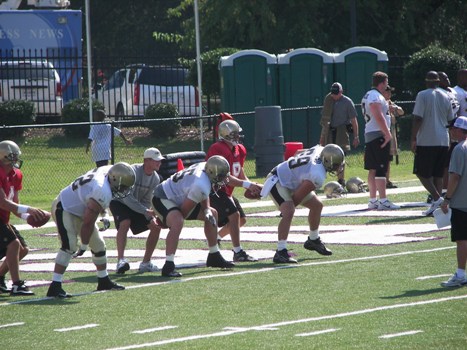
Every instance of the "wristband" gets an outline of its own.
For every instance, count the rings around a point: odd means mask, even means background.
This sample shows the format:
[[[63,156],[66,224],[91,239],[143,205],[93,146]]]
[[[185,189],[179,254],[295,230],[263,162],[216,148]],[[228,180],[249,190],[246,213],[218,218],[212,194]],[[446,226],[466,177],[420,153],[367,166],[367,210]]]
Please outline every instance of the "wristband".
[[[18,214],[22,214],[27,213],[27,212],[30,207],[26,205],[24,205],[18,204],[17,212]]]
[[[242,183],[242,187],[246,189],[250,188],[252,184],[250,181],[243,181]]]
[[[26,220],[27,220],[27,218],[31,215],[28,213],[23,213],[20,215],[21,219]]]

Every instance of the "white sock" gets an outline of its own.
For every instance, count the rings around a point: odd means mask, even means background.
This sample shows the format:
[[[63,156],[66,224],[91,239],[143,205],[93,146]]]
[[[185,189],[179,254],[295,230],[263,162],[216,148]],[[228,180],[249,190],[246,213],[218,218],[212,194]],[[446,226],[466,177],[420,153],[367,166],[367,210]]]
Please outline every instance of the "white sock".
[[[170,255],[166,255],[166,261],[170,262],[174,262],[174,254],[168,254]]]
[[[466,277],[466,273],[464,269],[462,269],[458,268],[456,272],[457,277],[461,278],[465,278]]]
[[[233,247],[234,253],[240,253],[238,252],[242,251],[242,247],[240,246],[236,247]]]
[[[370,198],[370,202],[375,203],[377,200],[377,198]]]
[[[315,240],[319,238],[319,230],[310,230],[309,237],[311,240]]]
[[[287,249],[287,240],[279,240],[277,244],[277,250],[280,251],[286,249]]]
[[[219,251],[218,245],[217,244],[211,247],[209,247],[209,253],[215,253]]]
[[[97,273],[97,277],[100,278],[104,278],[108,276],[108,273],[106,269],[102,270],[98,270]]]
[[[58,282],[61,283],[63,279],[63,274],[53,273],[53,276],[52,281]]]

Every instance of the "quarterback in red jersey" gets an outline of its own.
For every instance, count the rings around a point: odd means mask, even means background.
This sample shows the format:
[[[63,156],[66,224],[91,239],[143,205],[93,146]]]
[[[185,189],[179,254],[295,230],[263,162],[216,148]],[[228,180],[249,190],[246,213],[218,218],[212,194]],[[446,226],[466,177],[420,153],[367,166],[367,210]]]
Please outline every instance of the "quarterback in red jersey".
[[[242,129],[236,121],[232,120],[225,120],[219,124],[218,129],[219,140],[210,147],[207,154],[206,159],[214,155],[219,155],[225,158],[229,162],[230,168],[230,173],[228,185],[224,186],[210,194],[210,198],[211,206],[217,210],[219,217],[218,224],[221,228],[218,233],[220,238],[230,234],[233,246],[233,250],[234,254],[233,258],[234,262],[243,262],[247,261],[252,262],[257,260],[246,253],[242,248],[240,242],[240,227],[246,223],[246,219],[245,214],[239,202],[233,195],[234,187],[240,187],[247,188],[254,193],[258,193],[262,190],[260,185],[250,182],[246,176],[243,168],[247,153],[245,148],[240,142],[240,133]]]
[[[0,142],[0,260],[5,256],[5,260],[0,264],[0,293],[9,293],[12,295],[34,295],[20,278],[19,269],[19,262],[28,252],[26,242],[14,226],[10,224],[10,212],[26,220],[31,215],[37,220],[41,220],[47,213],[39,209],[25,205],[19,204],[18,192],[22,189],[22,173],[19,169],[23,163],[20,157],[21,153],[20,149],[16,143],[7,140]],[[5,275],[9,270],[12,282],[12,289],[8,288],[5,282]]]

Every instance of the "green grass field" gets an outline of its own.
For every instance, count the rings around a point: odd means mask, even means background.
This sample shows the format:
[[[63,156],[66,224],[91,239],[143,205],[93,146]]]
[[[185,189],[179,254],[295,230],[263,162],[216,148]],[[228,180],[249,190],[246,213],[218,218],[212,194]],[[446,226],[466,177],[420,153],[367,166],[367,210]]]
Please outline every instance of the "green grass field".
[[[94,272],[70,271],[65,274],[64,288],[75,297],[65,300],[44,298],[52,274],[51,270],[25,272],[31,261],[22,263],[22,277],[28,281],[43,281],[34,287],[35,297],[12,297],[0,293],[0,342],[2,349],[143,349],[147,348],[176,349],[352,349],[465,349],[467,342],[467,287],[447,289],[439,285],[455,271],[455,246],[450,240],[448,229],[411,235],[417,237],[436,236],[431,240],[393,244],[326,244],[335,253],[328,258],[306,250],[301,243],[289,243],[288,247],[297,257],[299,264],[291,266],[277,266],[269,259],[253,263],[241,263],[229,272],[202,267],[182,269],[183,277],[174,281],[161,277],[159,273],[140,274],[132,270],[121,276],[114,273],[116,258],[109,258],[110,277],[128,288],[124,291],[95,293],[96,279]],[[372,225],[375,229],[375,235],[392,229],[396,225],[433,224],[433,219],[408,214],[391,217],[359,216],[322,217],[321,231],[333,235],[332,225]],[[22,231],[32,250],[30,256],[56,252],[59,246],[54,227]],[[67,160],[56,154],[56,147],[45,148],[24,148],[28,176],[46,171],[40,161],[52,153],[57,162]],[[249,227],[277,226],[278,217],[259,217],[257,213],[275,210],[272,206],[258,207],[246,208]],[[393,180],[401,186],[419,186],[411,173],[411,164],[393,166]],[[54,188],[46,193],[28,192],[23,198],[43,208],[49,208],[48,196],[56,195],[59,186],[52,184]],[[390,199],[395,202],[423,202],[426,198],[426,192],[391,194]],[[367,198],[350,195],[346,198],[325,201],[325,206],[366,204]],[[262,241],[249,241],[242,244],[246,250],[276,250],[276,243]],[[182,233],[179,250],[206,249],[204,240],[185,240]],[[366,173],[358,167],[359,159],[349,161],[348,176],[366,177]],[[127,249],[144,249],[144,239],[129,239]],[[224,242],[225,258],[232,259],[230,242]],[[148,144],[138,144],[133,146],[137,158]],[[108,252],[116,249],[115,239],[106,239]],[[306,225],[306,217],[297,216],[292,225]],[[161,240],[156,250],[162,255],[166,241]],[[238,188],[236,194],[243,203],[247,203]],[[187,226],[200,227],[201,223],[191,222]],[[85,151],[77,144],[76,153]],[[77,162],[74,172],[78,172],[81,163]],[[37,263],[54,261],[38,259]],[[35,158],[29,158],[34,149]],[[302,231],[303,238],[305,242],[306,232]]]

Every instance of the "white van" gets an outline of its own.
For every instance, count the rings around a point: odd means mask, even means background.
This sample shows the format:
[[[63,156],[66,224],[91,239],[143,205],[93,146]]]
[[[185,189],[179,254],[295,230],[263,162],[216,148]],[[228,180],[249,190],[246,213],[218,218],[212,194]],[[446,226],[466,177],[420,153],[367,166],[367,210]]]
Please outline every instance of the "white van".
[[[102,102],[108,115],[113,116],[117,119],[122,116],[131,117],[143,117],[147,106],[159,103],[166,103],[175,105],[181,117],[182,116],[195,116],[199,114],[198,89],[188,84],[188,70],[180,67],[162,66],[153,66],[141,64],[134,64],[115,72],[106,83],[98,92],[98,100]]]
[[[59,75],[51,63],[46,60],[12,60],[0,62],[0,102],[12,100],[25,100],[32,101],[35,106],[35,111],[38,118],[60,118],[63,106],[62,89]]]

